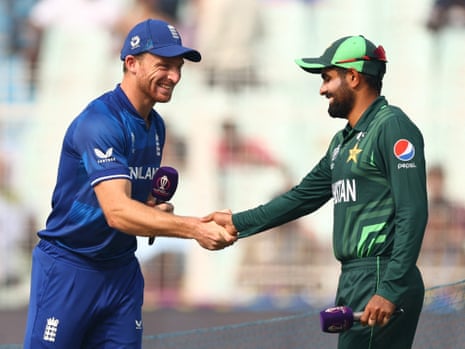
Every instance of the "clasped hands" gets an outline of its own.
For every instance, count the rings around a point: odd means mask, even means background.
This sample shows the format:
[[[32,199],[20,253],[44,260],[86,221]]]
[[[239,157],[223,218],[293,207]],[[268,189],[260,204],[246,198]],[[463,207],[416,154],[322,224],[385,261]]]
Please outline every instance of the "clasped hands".
[[[190,228],[189,230],[191,235],[190,237],[195,239],[199,245],[208,250],[220,250],[231,245],[237,240],[238,236],[237,231],[232,221],[232,212],[229,210],[220,211],[214,212],[202,218],[184,217],[184,221]],[[174,207],[170,202],[157,203],[156,200],[151,199],[146,202],[147,205],[168,213],[173,213]],[[154,237],[152,237],[153,242]]]
[[[201,219],[202,224],[209,225],[209,228],[216,230],[216,234],[211,235],[209,243],[203,244],[198,238],[197,240],[201,246],[210,250],[219,250],[231,245],[236,242],[238,237],[237,230],[234,225],[232,221],[232,212],[228,210],[214,212],[202,218]],[[205,237],[209,236],[208,232]]]

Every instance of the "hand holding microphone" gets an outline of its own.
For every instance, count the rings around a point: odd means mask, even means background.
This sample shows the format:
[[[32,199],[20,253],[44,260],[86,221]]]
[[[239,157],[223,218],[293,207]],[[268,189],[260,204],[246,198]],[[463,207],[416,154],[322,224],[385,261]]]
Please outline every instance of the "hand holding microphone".
[[[179,176],[177,170],[171,167],[167,166],[161,166],[156,172],[153,178],[152,185],[152,196],[156,199],[156,204],[160,204],[164,202],[168,202],[174,194],[177,188]],[[149,245],[152,245],[154,243],[155,237],[149,237]]]
[[[362,316],[363,312],[353,312],[351,308],[347,306],[338,306],[334,307],[328,308],[320,312],[320,320],[321,328],[323,332],[332,333],[340,333],[350,329],[353,325],[354,321],[360,321],[360,317]],[[401,307],[394,312],[394,314],[400,314],[404,312],[404,311]]]
[[[343,332],[351,328],[355,319],[355,316],[360,317],[362,313],[356,313],[354,314],[351,308],[346,306],[339,306],[335,307],[328,308],[320,312],[320,320],[321,328],[323,332],[332,333],[338,333]]]

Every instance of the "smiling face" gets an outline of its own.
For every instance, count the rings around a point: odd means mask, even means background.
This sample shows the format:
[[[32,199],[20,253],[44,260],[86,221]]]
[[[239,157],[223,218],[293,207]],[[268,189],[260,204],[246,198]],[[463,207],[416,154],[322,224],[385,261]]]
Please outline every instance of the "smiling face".
[[[181,57],[177,57],[167,58],[154,55],[149,53],[145,53],[137,57],[139,67],[138,67],[136,75],[137,85],[140,92],[154,104],[158,102],[163,103],[167,102],[171,99],[174,88],[181,78],[181,70],[185,60]]]
[[[320,95],[324,96],[329,99],[329,103],[328,112],[331,117],[338,118],[343,118],[347,119],[355,104],[355,92],[351,89],[346,80],[346,70],[335,68],[327,68],[322,71],[322,84],[320,88]]]

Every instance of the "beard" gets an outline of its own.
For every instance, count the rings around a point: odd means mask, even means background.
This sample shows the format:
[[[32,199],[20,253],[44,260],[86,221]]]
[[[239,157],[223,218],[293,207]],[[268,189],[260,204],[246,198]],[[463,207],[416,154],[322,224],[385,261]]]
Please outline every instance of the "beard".
[[[349,89],[345,83],[333,94],[327,94],[328,97],[333,97],[333,102],[329,105],[328,110],[329,115],[334,118],[342,118],[346,119],[353,108],[355,103],[355,96],[353,91]]]

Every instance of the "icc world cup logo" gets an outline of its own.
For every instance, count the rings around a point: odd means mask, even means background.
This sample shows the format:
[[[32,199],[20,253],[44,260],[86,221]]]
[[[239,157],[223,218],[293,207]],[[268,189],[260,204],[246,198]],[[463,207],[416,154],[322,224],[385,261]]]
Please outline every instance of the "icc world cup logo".
[[[168,177],[165,175],[159,179],[158,183],[157,183],[159,188],[161,191],[165,191],[169,188],[170,184]]]
[[[169,192],[168,192],[171,185],[171,183],[167,175],[163,175],[163,176],[157,179],[155,187],[154,186],[153,190],[160,195],[164,196],[168,196],[169,194]]]

